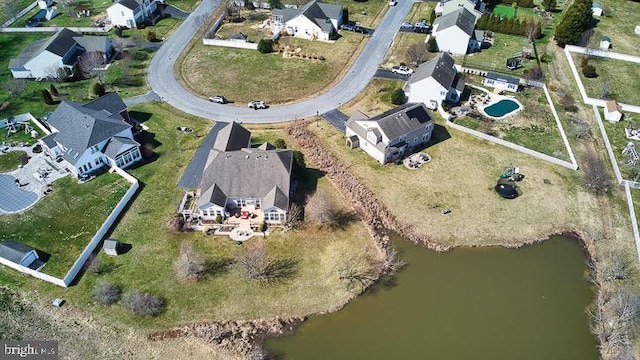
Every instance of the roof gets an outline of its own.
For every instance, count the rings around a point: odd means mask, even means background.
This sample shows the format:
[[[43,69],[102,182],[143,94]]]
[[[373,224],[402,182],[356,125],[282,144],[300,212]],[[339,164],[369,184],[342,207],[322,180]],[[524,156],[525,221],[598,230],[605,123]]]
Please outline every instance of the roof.
[[[601,39],[601,41],[604,41],[611,42],[611,39],[607,36],[603,36]]]
[[[621,112],[622,112],[622,108],[621,105],[614,100],[612,101],[607,101],[606,104],[606,110],[608,113],[616,111]]]
[[[275,146],[268,142],[266,142],[262,144],[258,147],[258,149],[265,150],[272,150],[276,149]]]
[[[113,4],[120,4],[132,10],[134,10],[138,7],[140,6],[140,2],[137,0],[120,0]]]
[[[434,28],[438,25],[436,31],[439,32],[450,27],[456,26],[468,35],[472,36],[475,25],[475,21],[476,19],[470,11],[463,7],[458,10],[442,16],[436,19],[433,24]]]
[[[392,140],[423,127],[425,123],[431,122],[434,120],[423,103],[408,103],[385,112],[369,119],[357,119],[353,117],[347,121],[347,127],[352,129],[361,136],[365,138],[365,134],[354,126],[361,127],[356,121],[366,121],[377,122],[380,129],[388,139]]]
[[[112,113],[105,109],[98,110],[73,102],[63,101],[50,116],[47,123],[59,131],[55,135],[55,141],[68,150],[63,153],[63,158],[72,164],[76,164],[76,159],[89,148],[111,138],[124,130],[131,128],[130,124],[127,124],[119,113]],[[95,104],[89,103],[94,108]]]
[[[448,53],[443,52],[433,59],[420,65],[408,80],[409,85],[415,82],[432,77],[440,84],[447,89],[451,87],[456,77],[457,71],[454,67],[455,63],[452,57]]]
[[[233,151],[248,147],[250,143],[250,139],[251,133],[246,129],[237,123],[233,122],[226,125],[219,131],[212,148],[219,151]]]
[[[272,150],[250,149],[236,151],[221,152],[215,155],[203,173],[202,181],[200,185],[201,195],[197,202],[200,207],[209,204],[215,204],[219,206],[224,206],[228,197],[249,197],[262,198],[262,208],[266,209],[273,206],[286,210],[288,206],[290,186],[290,177],[293,158],[293,151],[281,149]]]
[[[333,19],[337,19],[340,15],[342,9],[341,5],[324,3],[314,0],[297,9],[274,9],[272,13],[275,16],[282,16],[282,22],[286,22],[300,15],[304,16],[311,21],[325,32],[331,32],[333,29],[333,25],[330,20]]]
[[[592,8],[602,8],[602,5],[600,3],[594,2],[592,4]]]
[[[36,250],[29,246],[22,243],[17,242],[13,240],[6,240],[0,243],[0,257],[8,260],[14,263],[19,264],[21,263],[25,255],[26,255],[30,252]]]
[[[506,76],[494,73],[487,73],[486,78],[489,79],[496,81],[501,82],[517,85],[519,85],[520,81],[520,79],[508,76]]]
[[[110,92],[82,106],[89,109],[98,110],[105,110],[112,114],[118,114],[127,109],[126,105],[120,96],[115,92]]]
[[[133,147],[137,147],[141,145],[134,140],[124,137],[113,136],[108,142],[103,152],[107,156],[112,159],[114,159],[120,154],[129,149]]]
[[[88,52],[103,52],[107,49],[107,45],[110,43],[110,39],[106,36],[84,36],[80,35],[73,38],[77,44],[84,48]]]

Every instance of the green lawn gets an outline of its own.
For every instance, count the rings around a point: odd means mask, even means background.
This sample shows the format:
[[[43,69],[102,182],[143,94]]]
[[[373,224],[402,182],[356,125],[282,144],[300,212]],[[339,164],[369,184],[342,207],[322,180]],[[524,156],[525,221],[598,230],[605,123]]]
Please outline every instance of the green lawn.
[[[18,131],[9,135],[5,129],[0,130],[0,141],[5,143],[14,145],[19,144],[26,144],[31,145],[36,143],[38,138],[43,136],[44,134],[40,128],[35,125],[32,121],[29,121],[29,126],[39,134],[37,138],[33,138],[30,133],[26,133],[24,127],[20,127]]]
[[[347,291],[328,266],[336,254],[375,254],[369,234],[359,221],[353,219],[340,231],[319,231],[313,228],[271,234],[266,240],[255,238],[247,243],[264,242],[273,258],[294,261],[295,275],[284,282],[266,286],[247,281],[234,268],[225,265],[244,249],[225,237],[212,237],[200,232],[170,233],[167,223],[175,214],[182,192],[176,188],[178,179],[213,123],[178,112],[163,104],[147,104],[131,107],[134,112],[152,114],[146,122],[155,138],[157,160],[139,167],[130,172],[142,182],[141,190],[113,233],[113,237],[132,245],[131,251],[116,258],[110,258],[100,254],[99,259],[108,265],[109,271],[101,275],[85,274],[78,284],[66,290],[34,279],[26,278],[12,270],[0,269],[0,281],[9,284],[22,284],[39,290],[47,297],[64,297],[70,304],[90,311],[105,322],[149,330],[166,328],[189,322],[297,316],[337,309],[354,295],[354,291]],[[94,304],[91,298],[92,287],[100,280],[112,280],[122,286],[124,291],[135,289],[152,292],[162,297],[167,305],[165,312],[154,318],[135,317],[121,305],[107,307]],[[199,283],[180,283],[174,275],[172,264],[178,255],[178,248],[182,240],[192,241],[195,247],[211,264],[220,266]],[[315,178],[311,187],[325,190],[345,214],[351,212],[326,178]],[[284,136],[281,129],[255,131],[255,140],[259,142],[270,139],[284,138],[289,147],[293,147],[293,141]],[[194,132],[186,135],[175,131],[176,125],[193,127]]]
[[[365,89],[353,99],[340,107],[340,110],[349,115],[357,110],[369,116],[374,116],[397,106],[391,103],[391,94],[395,89],[403,87],[405,81],[397,80],[374,78],[369,83]]]
[[[602,4],[605,15],[600,17],[594,17],[597,23],[595,28],[594,41],[598,42],[602,36],[609,36],[612,40],[612,47],[611,51],[634,55],[640,55],[638,36],[634,31],[636,25],[640,25],[640,3],[631,1],[619,0],[597,0]]]
[[[432,12],[435,7],[436,2],[415,2],[413,5],[411,10],[406,19],[408,21],[414,23],[425,19],[429,20]],[[426,34],[422,34],[423,37],[426,37]]]
[[[626,159],[622,152],[629,142],[633,142],[639,150],[640,144],[636,141],[630,140],[626,138],[624,128],[630,126],[634,129],[640,129],[640,114],[637,114],[626,112],[622,121],[618,123],[611,123],[605,120],[604,117],[603,109],[599,109],[606,131],[618,164],[624,178],[628,180],[640,181],[640,178],[636,179],[636,175],[640,175],[640,172],[636,171],[632,166],[626,166]]]
[[[528,70],[537,64],[536,59],[523,60],[523,67],[512,71],[508,70],[505,65],[506,60],[518,52],[522,52],[524,47],[531,48],[531,45],[525,37],[520,36],[495,33],[495,41],[492,46],[479,52],[467,55],[466,57],[460,56],[455,57],[456,63],[462,64],[464,62],[466,66],[480,68],[512,75],[516,77],[521,77],[524,71]]]
[[[63,277],[129,187],[130,184],[117,175],[106,173],[85,184],[79,184],[70,177],[66,177],[53,183],[53,192],[47,196],[26,212],[20,214],[0,216],[0,238],[11,239],[24,243],[46,253],[51,256],[42,271],[55,277]]]
[[[497,16],[505,17],[509,19],[515,17],[516,13],[516,8],[513,7],[508,5],[500,4],[496,5],[493,11],[493,14]]]
[[[0,172],[9,172],[17,169],[20,164],[21,164],[20,159],[23,155],[26,155],[26,152],[22,151],[12,151],[5,154],[0,153]]]
[[[640,64],[619,60],[592,56],[588,62],[596,68],[597,77],[593,78],[587,78],[583,75],[580,67],[581,61],[583,55],[572,53],[573,60],[577,67],[580,78],[586,90],[588,96],[594,98],[600,98],[603,86],[607,86],[610,90],[610,99],[615,99],[620,102],[635,105],[640,105],[640,79],[636,76],[630,76],[630,74],[636,74],[640,69]]]

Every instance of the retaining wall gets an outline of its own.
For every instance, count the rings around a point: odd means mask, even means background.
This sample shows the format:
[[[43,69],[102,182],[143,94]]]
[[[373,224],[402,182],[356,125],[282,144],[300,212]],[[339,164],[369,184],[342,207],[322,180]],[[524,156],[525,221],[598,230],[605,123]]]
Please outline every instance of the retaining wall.
[[[257,44],[244,41],[230,40],[208,39],[203,38],[202,40],[204,45],[218,46],[225,47],[237,48],[257,50]]]

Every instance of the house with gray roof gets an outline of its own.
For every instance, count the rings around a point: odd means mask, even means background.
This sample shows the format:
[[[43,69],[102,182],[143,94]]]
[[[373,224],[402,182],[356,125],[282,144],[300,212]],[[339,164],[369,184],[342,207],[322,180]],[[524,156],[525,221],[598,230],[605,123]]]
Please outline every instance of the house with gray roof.
[[[353,114],[346,123],[346,141],[349,148],[360,148],[380,163],[384,164],[398,160],[408,155],[417,147],[430,141],[434,125],[434,119],[423,103],[408,103],[373,117],[369,118],[359,112]]]
[[[327,41],[334,37],[343,20],[343,10],[341,5],[323,3],[317,0],[314,0],[297,9],[290,8],[278,9],[273,9],[272,14],[271,29],[274,34],[285,31],[288,35],[308,39],[315,39]]]
[[[82,55],[86,53],[98,53],[102,59],[102,64],[108,63],[115,54],[115,50],[110,39],[105,36],[84,36],[68,29],[63,28],[50,38],[36,41],[27,46],[16,58],[10,60],[9,68],[14,78],[30,78],[35,79],[58,78],[63,74],[71,77],[74,73],[74,67]]]
[[[433,23],[432,36],[435,36],[439,51],[448,52],[455,55],[464,55],[470,50],[475,50],[479,49],[479,45],[471,42],[474,37],[474,30],[476,21],[476,17],[464,7],[462,7],[455,11],[437,18]]]
[[[486,3],[481,0],[442,0],[437,3],[435,10],[436,16],[443,16],[456,11],[463,7],[467,9],[476,19],[476,22],[482,15],[486,9]]]
[[[506,91],[516,92],[519,90],[520,80],[519,78],[512,77],[494,73],[487,73],[483,81],[483,85],[491,87],[502,90],[508,90]]]
[[[235,122],[226,125],[218,131],[212,146],[208,150],[208,157],[197,159],[204,162],[203,170],[195,190],[194,208],[188,210],[189,214],[194,213],[202,222],[213,221],[219,216],[226,218],[241,212],[259,213],[265,223],[273,225],[281,224],[286,221],[290,198],[293,155],[292,150],[276,149],[270,143],[265,143],[258,147],[250,147],[250,132]]]
[[[79,177],[87,176],[99,172],[105,167],[117,166],[121,168],[125,168],[141,160],[140,145],[134,139],[126,106],[117,93],[109,93],[100,98],[83,105],[64,100],[48,118],[46,122],[52,133],[39,140],[45,153],[54,161],[63,162],[66,167],[74,176]]]
[[[107,15],[113,26],[118,27],[130,28],[131,29],[136,28],[145,23],[154,23],[155,20],[159,15],[157,11],[159,3],[164,3],[164,1],[152,0],[117,0],[112,5],[107,8]]]
[[[432,109],[436,109],[443,101],[455,103],[459,101],[465,87],[464,80],[459,76],[456,68],[454,59],[447,53],[441,53],[431,60],[420,65],[411,76],[405,85],[404,90],[409,103],[423,103]]]

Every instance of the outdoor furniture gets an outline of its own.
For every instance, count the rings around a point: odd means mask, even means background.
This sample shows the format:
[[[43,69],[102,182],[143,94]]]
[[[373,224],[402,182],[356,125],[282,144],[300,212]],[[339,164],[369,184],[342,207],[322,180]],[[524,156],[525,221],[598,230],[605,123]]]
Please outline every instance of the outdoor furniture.
[[[250,215],[251,214],[247,211],[242,211],[241,214],[241,219],[248,219]]]

